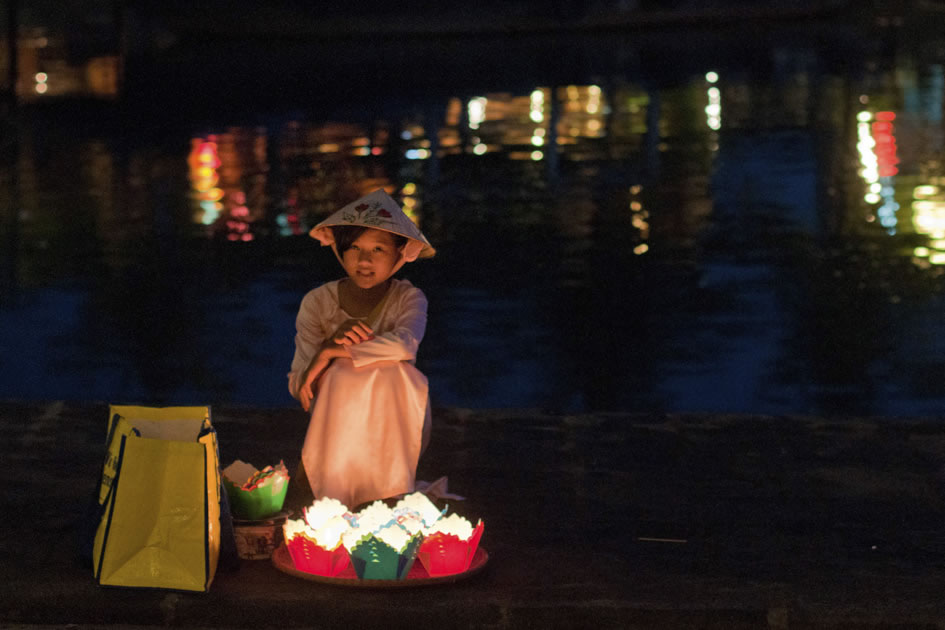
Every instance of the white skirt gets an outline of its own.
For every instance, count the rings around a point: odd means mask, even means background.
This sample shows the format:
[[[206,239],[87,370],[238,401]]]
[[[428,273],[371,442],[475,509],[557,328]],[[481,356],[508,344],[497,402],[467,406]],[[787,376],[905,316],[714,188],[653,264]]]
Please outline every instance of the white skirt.
[[[402,361],[387,361],[356,368],[350,359],[336,359],[321,377],[302,451],[302,461],[314,496],[335,498],[352,509],[362,503],[413,491],[425,417],[428,413],[428,382],[425,376],[410,363]]]

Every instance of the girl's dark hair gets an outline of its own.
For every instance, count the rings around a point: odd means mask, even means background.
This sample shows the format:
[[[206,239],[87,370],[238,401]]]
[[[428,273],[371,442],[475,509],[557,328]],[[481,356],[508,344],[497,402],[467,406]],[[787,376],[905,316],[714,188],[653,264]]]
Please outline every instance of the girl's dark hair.
[[[345,225],[336,225],[331,227],[339,254],[342,255],[368,228],[363,226]],[[403,248],[407,241],[407,237],[389,232],[394,242],[396,250]]]

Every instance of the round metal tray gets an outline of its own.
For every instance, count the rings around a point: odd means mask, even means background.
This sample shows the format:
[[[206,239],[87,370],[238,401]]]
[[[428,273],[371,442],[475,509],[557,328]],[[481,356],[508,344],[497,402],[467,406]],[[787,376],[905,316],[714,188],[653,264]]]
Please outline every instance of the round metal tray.
[[[479,547],[475,553],[469,568],[465,572],[449,575],[431,577],[424,568],[419,560],[415,562],[404,579],[394,580],[361,579],[357,577],[353,566],[349,564],[339,575],[332,577],[313,574],[296,569],[286,546],[282,544],[272,554],[272,564],[279,570],[292,576],[321,583],[358,588],[402,588],[451,583],[466,579],[478,573],[486,566],[489,556],[485,549]]]

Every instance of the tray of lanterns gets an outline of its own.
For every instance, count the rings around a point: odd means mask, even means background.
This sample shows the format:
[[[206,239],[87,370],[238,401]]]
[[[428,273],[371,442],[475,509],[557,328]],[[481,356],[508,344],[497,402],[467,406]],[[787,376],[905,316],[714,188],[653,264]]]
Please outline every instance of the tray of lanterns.
[[[277,569],[295,577],[328,584],[373,588],[397,588],[456,582],[480,572],[488,562],[488,553],[479,544],[485,526],[481,520],[474,526],[465,518],[439,509],[422,493],[417,492],[406,496],[391,507],[380,500],[353,514],[339,501],[325,497],[303,509],[302,519],[287,520],[284,526],[284,543],[272,553],[272,563]]]

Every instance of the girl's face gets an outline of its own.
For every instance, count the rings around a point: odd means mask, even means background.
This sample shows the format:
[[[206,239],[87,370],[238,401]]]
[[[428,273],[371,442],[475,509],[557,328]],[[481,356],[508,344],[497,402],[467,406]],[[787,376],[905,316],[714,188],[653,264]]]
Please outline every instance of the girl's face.
[[[363,232],[342,255],[342,263],[347,274],[358,287],[364,289],[369,289],[381,284],[392,276],[401,257],[401,251],[396,247],[393,236],[388,232],[371,228]]]

